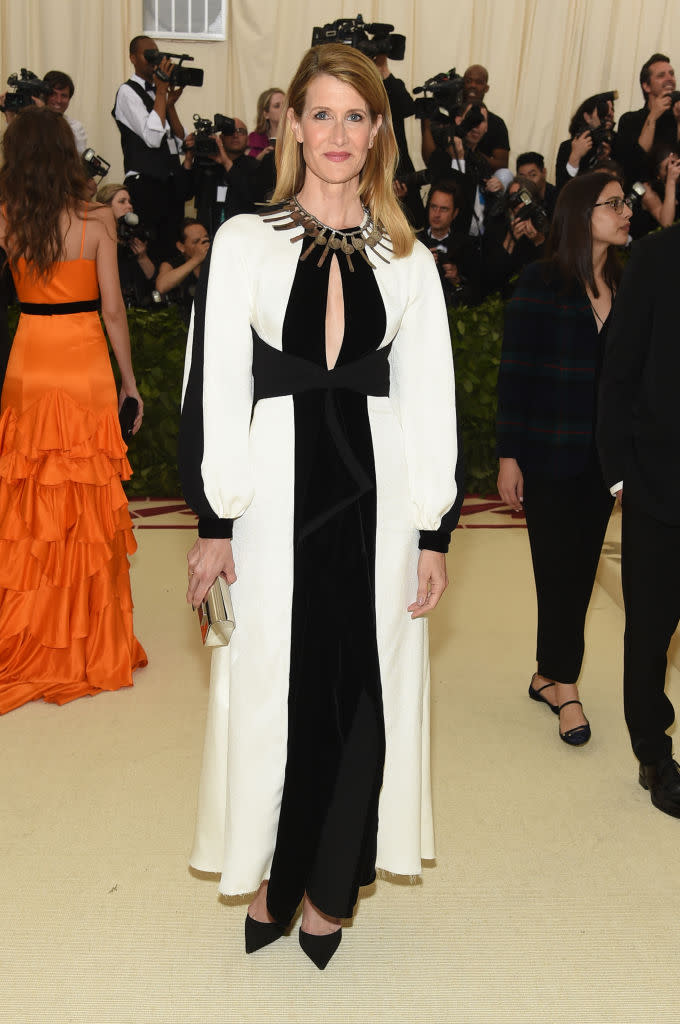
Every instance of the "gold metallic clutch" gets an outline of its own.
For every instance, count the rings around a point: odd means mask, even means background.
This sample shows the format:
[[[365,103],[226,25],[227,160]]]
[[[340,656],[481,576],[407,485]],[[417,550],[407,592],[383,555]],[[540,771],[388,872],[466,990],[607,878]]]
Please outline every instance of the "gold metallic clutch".
[[[230,594],[229,586],[224,578],[220,576],[215,581],[210,588],[205,599],[197,609],[203,643],[207,647],[225,646],[229,644],[235,625],[234,614]]]

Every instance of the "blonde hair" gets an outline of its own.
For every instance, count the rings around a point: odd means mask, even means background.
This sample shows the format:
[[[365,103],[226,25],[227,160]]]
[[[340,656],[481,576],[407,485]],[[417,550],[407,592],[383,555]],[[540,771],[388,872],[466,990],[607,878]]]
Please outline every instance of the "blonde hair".
[[[110,206],[116,194],[121,191],[128,191],[126,184],[119,184],[111,183],[101,186],[96,193],[96,202],[100,203],[104,205]]]
[[[257,103],[256,122],[255,133],[266,133],[269,126],[267,113],[271,100],[274,95],[279,93],[285,96],[285,90],[277,87],[270,87],[259,95]]]
[[[393,185],[398,156],[389,103],[382,79],[373,62],[358,50],[341,44],[323,44],[310,48],[304,55],[286,95],[282,120],[284,131],[278,134],[276,149],[277,183],[271,202],[280,202],[299,192],[304,182],[305,166],[301,145],[297,141],[287,117],[290,108],[299,120],[303,114],[308,86],[317,75],[329,75],[350,86],[359,93],[368,106],[372,122],[380,115],[382,120],[360,175],[359,194],[362,204],[368,207],[373,221],[380,224],[390,237],[394,253],[398,259],[411,253],[415,236],[395,195]]]

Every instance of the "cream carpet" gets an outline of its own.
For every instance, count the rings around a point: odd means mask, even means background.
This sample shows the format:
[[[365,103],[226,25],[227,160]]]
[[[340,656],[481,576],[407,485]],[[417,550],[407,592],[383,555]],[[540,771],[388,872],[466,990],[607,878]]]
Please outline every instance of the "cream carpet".
[[[131,689],[58,708],[34,703],[0,719],[0,1020],[20,1024],[83,1022],[87,1024],[208,1024],[212,1022],[452,1022],[602,1022],[680,1022],[678,872],[679,822],[655,811],[637,781],[620,702],[622,612],[616,598],[616,522],[612,527],[605,569],[592,601],[581,690],[594,735],[584,749],[569,749],[557,737],[557,719],[525,695],[533,665],[535,618],[527,538],[521,522],[488,505],[468,506],[450,556],[451,589],[432,623],[433,683],[433,759],[438,858],[416,886],[382,881],[363,894],[354,920],[328,969],[320,974],[301,953],[295,934],[248,958],[243,951],[244,903],[229,906],[218,898],[215,878],[193,876],[187,869],[202,744],[208,665],[194,618],[183,603],[185,551],[192,538],[190,517],[167,504],[140,506],[133,576],[137,631],[151,658]],[[679,676],[672,668],[669,693],[680,707]]]

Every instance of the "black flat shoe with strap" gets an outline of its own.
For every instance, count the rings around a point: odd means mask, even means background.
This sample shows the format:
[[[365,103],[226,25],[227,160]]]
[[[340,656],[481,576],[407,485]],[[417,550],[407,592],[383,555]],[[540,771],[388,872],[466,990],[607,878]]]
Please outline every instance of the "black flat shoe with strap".
[[[559,732],[560,738],[566,743],[572,746],[579,746],[585,744],[591,737],[591,731],[589,723],[586,720],[586,723],[568,730],[565,733]],[[558,709],[558,713],[565,707],[571,704],[579,704],[582,708],[582,701],[573,699],[575,700],[569,700],[560,705]]]
[[[531,699],[546,704],[554,714],[559,714],[559,708],[557,705],[550,702],[544,697],[540,695],[543,690],[555,685],[554,682],[548,682],[536,690],[533,686],[533,681],[539,673],[534,673],[529,685],[528,694]]]

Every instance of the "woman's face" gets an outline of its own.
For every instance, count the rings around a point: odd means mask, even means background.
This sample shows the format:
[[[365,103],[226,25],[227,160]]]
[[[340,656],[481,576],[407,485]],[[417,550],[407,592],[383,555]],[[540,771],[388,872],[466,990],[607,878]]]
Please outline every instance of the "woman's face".
[[[126,214],[132,212],[133,208],[128,191],[125,189],[120,189],[113,197],[110,204],[116,221]]]
[[[628,239],[631,210],[627,205],[623,205],[619,213],[606,201],[618,198],[623,200],[624,194],[621,185],[617,182],[609,182],[598,196],[597,205],[593,208],[591,218],[591,229],[593,243],[603,243],[609,245],[624,245]]]
[[[353,87],[327,74],[320,74],[311,80],[307,89],[305,104],[301,117],[297,119],[293,111],[289,111],[289,122],[296,139],[302,146],[307,175],[311,175],[323,183],[342,184],[357,180],[366,161],[368,150],[372,145],[382,120],[381,114],[372,122],[366,101]]]
[[[276,92],[271,97],[268,105],[265,109],[266,116],[269,121],[271,126],[278,126],[280,120],[284,98],[284,93]]]

